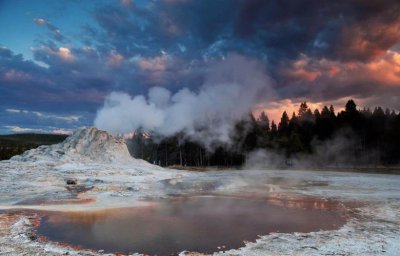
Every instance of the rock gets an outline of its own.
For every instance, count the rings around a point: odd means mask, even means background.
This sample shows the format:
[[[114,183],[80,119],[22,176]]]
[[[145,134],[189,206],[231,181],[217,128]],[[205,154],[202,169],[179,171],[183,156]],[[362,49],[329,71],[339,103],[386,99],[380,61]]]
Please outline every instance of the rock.
[[[65,187],[67,188],[66,189],[70,192],[76,194],[77,194],[81,193],[86,192],[94,188],[93,186],[77,185],[69,185]]]
[[[66,184],[69,185],[77,185],[78,181],[76,178],[70,178],[66,180]]]
[[[38,237],[35,233],[31,232],[27,234],[28,239],[30,239],[31,241],[35,241],[39,238]]]

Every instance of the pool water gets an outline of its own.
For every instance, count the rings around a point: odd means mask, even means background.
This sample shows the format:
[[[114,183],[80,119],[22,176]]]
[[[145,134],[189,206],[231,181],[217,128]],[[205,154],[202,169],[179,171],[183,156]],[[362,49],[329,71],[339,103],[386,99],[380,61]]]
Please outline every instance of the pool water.
[[[217,196],[195,196],[160,200],[156,201],[149,206],[86,212],[57,212],[47,213],[42,219],[37,231],[40,235],[57,242],[61,242],[85,248],[109,252],[132,253],[136,252],[152,255],[176,255],[182,251],[190,251],[206,253],[237,248],[244,246],[244,241],[254,241],[260,235],[264,235],[274,232],[288,233],[293,232],[307,232],[336,229],[345,224],[344,211],[337,202],[313,199],[284,199],[258,198],[260,199]]]

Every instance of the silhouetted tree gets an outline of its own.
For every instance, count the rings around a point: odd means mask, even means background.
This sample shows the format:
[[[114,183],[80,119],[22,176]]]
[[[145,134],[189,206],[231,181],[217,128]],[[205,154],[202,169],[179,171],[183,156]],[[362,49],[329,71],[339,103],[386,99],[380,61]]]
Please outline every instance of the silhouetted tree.
[[[289,118],[286,111],[284,111],[281,118],[280,122],[278,126],[278,130],[279,134],[284,135],[285,135],[288,129],[289,122]]]
[[[277,136],[278,132],[277,126],[273,120],[271,123],[271,137],[274,138]]]
[[[269,119],[265,112],[263,111],[262,111],[259,116],[257,120],[258,124],[262,130],[266,131],[267,133],[270,129],[269,124]]]

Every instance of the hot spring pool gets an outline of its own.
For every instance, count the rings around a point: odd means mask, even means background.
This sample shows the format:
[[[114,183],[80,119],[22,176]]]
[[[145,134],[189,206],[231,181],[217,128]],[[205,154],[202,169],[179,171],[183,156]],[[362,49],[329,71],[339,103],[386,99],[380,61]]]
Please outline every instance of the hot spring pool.
[[[192,197],[181,197],[156,201],[149,206],[82,212],[48,212],[44,214],[37,230],[38,234],[50,240],[84,248],[109,252],[132,253],[136,252],[152,255],[175,255],[182,251],[192,251],[206,253],[237,248],[244,246],[244,241],[254,241],[260,235],[265,235],[272,232],[307,232],[337,229],[343,225],[346,221],[344,210],[338,202],[309,198],[294,199],[290,198],[245,198],[218,196],[194,196]]]

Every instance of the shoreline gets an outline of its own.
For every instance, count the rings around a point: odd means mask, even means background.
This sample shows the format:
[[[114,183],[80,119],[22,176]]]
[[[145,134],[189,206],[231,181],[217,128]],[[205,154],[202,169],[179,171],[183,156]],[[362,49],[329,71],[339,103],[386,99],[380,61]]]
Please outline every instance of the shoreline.
[[[256,170],[271,170],[294,171],[310,171],[333,172],[351,172],[355,173],[378,174],[387,174],[400,175],[400,166],[391,166],[387,167],[383,166],[371,167],[367,166],[359,167],[299,167],[283,168],[275,167],[261,166],[253,169]],[[196,172],[219,171],[233,171],[247,170],[251,169],[244,166],[189,166],[173,165],[164,167],[164,168],[168,169],[189,171]]]

